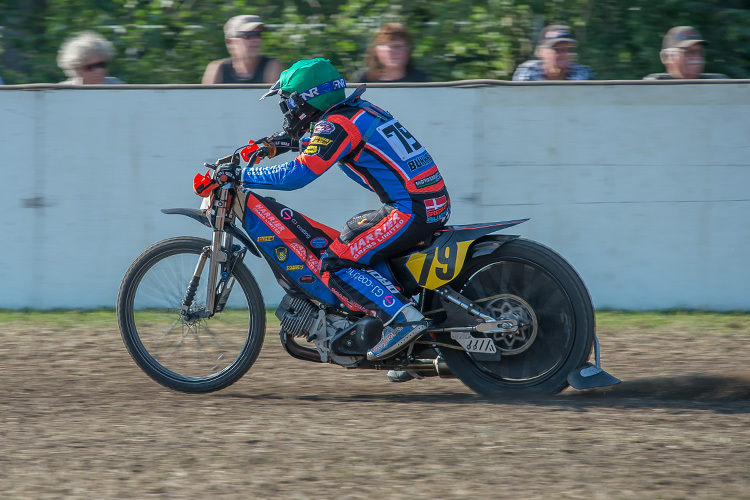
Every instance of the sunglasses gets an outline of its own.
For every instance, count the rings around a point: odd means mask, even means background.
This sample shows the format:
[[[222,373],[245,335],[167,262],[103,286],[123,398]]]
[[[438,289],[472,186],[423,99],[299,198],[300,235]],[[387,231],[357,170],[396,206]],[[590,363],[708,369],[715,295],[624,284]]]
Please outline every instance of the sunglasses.
[[[90,64],[83,66],[83,68],[87,71],[92,71],[96,69],[105,69],[109,66],[109,62],[107,61],[102,61]]]
[[[253,31],[251,32],[247,32],[238,34],[236,38],[242,39],[245,40],[250,40],[256,38],[260,38],[262,35],[262,31]]]

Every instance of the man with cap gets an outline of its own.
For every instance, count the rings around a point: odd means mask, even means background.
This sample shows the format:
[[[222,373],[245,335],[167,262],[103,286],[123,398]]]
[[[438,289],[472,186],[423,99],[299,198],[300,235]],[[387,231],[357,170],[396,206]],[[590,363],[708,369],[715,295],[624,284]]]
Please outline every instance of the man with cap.
[[[576,54],[577,41],[572,37],[572,33],[569,27],[564,25],[550,25],[543,29],[540,35],[535,53],[538,59],[527,61],[518,66],[512,77],[513,81],[571,80],[589,80],[594,78],[594,72],[587,66],[573,62]]]
[[[660,58],[666,69],[666,73],[656,73],[645,76],[643,80],[692,79],[727,79],[727,75],[711,73],[703,73],[705,62],[705,48],[707,42],[696,29],[690,26],[678,26],[670,29],[664,37],[660,54]]]
[[[226,46],[231,58],[213,61],[206,66],[201,84],[215,84],[272,83],[278,79],[282,68],[278,60],[262,55],[261,48],[264,25],[260,17],[255,15],[239,15],[231,18],[224,24],[224,33]]]

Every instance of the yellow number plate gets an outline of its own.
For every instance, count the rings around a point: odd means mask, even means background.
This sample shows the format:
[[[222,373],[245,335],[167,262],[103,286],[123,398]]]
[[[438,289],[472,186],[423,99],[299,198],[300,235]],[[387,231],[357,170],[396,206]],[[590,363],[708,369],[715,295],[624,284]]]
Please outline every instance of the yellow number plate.
[[[419,285],[429,289],[435,289],[449,282],[458,275],[464,263],[468,248],[473,241],[463,241],[436,248],[428,253],[414,253],[408,259],[406,266],[417,281]]]

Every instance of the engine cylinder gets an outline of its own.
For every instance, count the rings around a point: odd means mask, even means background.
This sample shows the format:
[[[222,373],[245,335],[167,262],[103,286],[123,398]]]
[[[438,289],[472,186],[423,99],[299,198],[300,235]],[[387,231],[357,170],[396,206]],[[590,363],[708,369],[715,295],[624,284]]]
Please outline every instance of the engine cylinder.
[[[280,321],[282,331],[294,337],[300,337],[308,335],[316,319],[317,313],[317,309],[309,300],[296,298],[285,295],[276,311],[275,315]]]

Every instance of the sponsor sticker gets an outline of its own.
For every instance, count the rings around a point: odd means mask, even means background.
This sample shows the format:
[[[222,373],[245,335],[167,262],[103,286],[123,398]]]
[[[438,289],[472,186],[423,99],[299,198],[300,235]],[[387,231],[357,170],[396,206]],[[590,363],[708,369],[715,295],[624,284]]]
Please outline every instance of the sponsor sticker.
[[[303,258],[303,260],[307,253],[307,250],[305,246],[300,243],[296,241],[294,242],[289,242],[288,244],[292,251],[302,258]]]
[[[276,258],[279,262],[285,262],[288,258],[289,254],[288,253],[288,248],[284,246],[279,246],[274,249],[274,254]]]
[[[321,237],[316,237],[318,238],[314,238],[310,241],[310,245],[314,247],[315,248],[325,248],[328,244],[327,240],[326,239]]]
[[[289,208],[285,208],[281,210],[281,218],[285,220],[289,220],[291,219],[293,215],[293,211]]]
[[[394,211],[373,230],[371,230],[357,238],[350,244],[349,249],[351,255],[354,260],[357,260],[368,251],[391,237],[401,229],[405,225],[406,221],[399,212]]]
[[[309,144],[313,145],[317,145],[326,146],[332,143],[332,139],[330,139],[323,137],[318,136],[314,136]]]
[[[432,158],[429,153],[425,151],[425,152],[418,157],[414,159],[407,162],[407,164],[412,172],[426,165],[432,165],[434,162]]]
[[[286,271],[298,271],[303,269],[305,267],[301,264],[294,264],[296,265],[292,265],[286,266]]]
[[[365,271],[372,276],[378,281],[389,291],[394,294],[399,293],[398,289],[394,286],[392,282],[373,269]]]
[[[335,126],[331,123],[326,121],[322,121],[317,123],[313,130],[313,134],[330,134],[335,130]]]
[[[316,155],[318,152],[318,146],[311,146],[313,145],[309,146],[303,151],[304,154],[309,155]]]
[[[269,242],[274,240],[275,238],[274,234],[269,236],[260,236],[256,238],[256,241],[259,242]]]
[[[383,305],[387,307],[390,307],[394,305],[395,303],[395,299],[394,297],[389,295],[389,296],[384,297],[383,301]]]
[[[309,275],[305,275],[298,278],[298,282],[302,284],[310,284],[315,282],[316,280],[315,276]]]
[[[422,179],[415,180],[415,186],[419,189],[439,183],[442,179],[440,172],[436,172],[429,176]]]
[[[265,206],[258,202],[251,210],[278,236],[282,236],[285,232],[289,233],[289,231],[274,214],[269,211]]]
[[[427,223],[431,223],[440,222],[447,220],[451,212],[449,207],[450,206],[446,205],[441,208],[437,210],[433,211],[428,211]]]
[[[332,288],[331,290],[337,298],[341,301],[342,305],[353,311],[359,311],[367,313],[373,312],[356,303],[351,300],[343,295]]]

